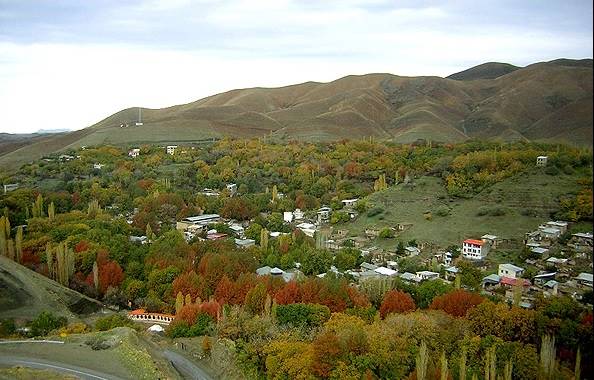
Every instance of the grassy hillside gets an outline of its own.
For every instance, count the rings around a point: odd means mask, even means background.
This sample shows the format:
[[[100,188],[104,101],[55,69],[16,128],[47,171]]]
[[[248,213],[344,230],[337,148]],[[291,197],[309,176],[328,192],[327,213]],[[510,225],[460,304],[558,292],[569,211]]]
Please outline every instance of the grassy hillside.
[[[101,307],[101,303],[63,286],[35,272],[4,257],[0,256],[0,318],[17,318],[32,319],[43,311],[51,311],[57,315],[65,316],[70,319],[77,319],[79,313],[87,313],[95,311]]]
[[[580,174],[550,176],[535,168],[532,172],[507,179],[468,199],[449,197],[440,178],[433,177],[422,177],[414,181],[412,185],[400,184],[370,195],[366,201],[373,207],[380,207],[384,212],[372,217],[362,214],[353,222],[345,225],[352,235],[362,235],[366,228],[374,227],[380,229],[386,227],[393,227],[400,223],[413,223],[412,227],[397,237],[405,242],[414,239],[431,242],[443,247],[458,243],[465,238],[479,237],[485,234],[493,234],[505,239],[521,240],[526,232],[534,230],[540,223],[550,220],[550,214],[558,209],[558,196],[576,191],[579,187],[576,181]],[[374,242],[381,247],[395,249],[396,239],[378,239]],[[488,215],[496,210],[502,210],[506,214],[499,216]],[[448,210],[449,216],[439,216],[439,210]],[[431,212],[431,219],[425,218],[426,212]],[[487,215],[478,215],[486,211]]]
[[[143,126],[135,126],[138,116],[138,108],[125,109],[88,128],[29,145],[0,156],[0,165],[5,168],[12,168],[51,152],[88,145],[110,144],[133,145],[144,143],[181,143],[225,136],[247,138],[271,135],[282,140],[332,141],[348,138],[370,137],[405,143],[421,139],[445,142],[459,142],[471,138],[511,140],[562,141],[572,144],[592,146],[592,60],[577,61],[564,59],[520,68],[503,63],[487,63],[448,77],[456,80],[437,77],[403,77],[390,74],[372,74],[344,77],[329,83],[310,82],[278,88],[256,88],[235,90],[211,96],[192,103],[160,109],[142,109]]]

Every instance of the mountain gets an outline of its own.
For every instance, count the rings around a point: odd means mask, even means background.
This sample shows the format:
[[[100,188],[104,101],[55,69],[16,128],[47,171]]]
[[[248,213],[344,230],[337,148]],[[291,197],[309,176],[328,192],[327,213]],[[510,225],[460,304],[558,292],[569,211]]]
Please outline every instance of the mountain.
[[[422,139],[445,142],[457,142],[471,138],[508,140],[531,140],[560,142],[592,146],[592,60],[560,60],[537,63],[522,68],[502,63],[487,63],[444,78],[438,77],[406,77],[389,74],[371,74],[345,77],[328,83],[309,82],[278,88],[254,88],[233,90],[186,104],[160,109],[142,109],[142,125],[136,126],[139,108],[131,108],[120,111],[90,127],[31,144],[0,157],[0,166],[11,167],[54,151],[101,144],[132,145],[147,143],[183,143],[227,136],[246,138],[264,136],[283,141],[294,139],[313,141],[329,141],[347,138],[354,139],[368,137],[406,143]]]
[[[465,70],[448,76],[445,78],[457,80],[463,80],[494,79],[499,77],[510,73],[516,70],[520,69],[520,67],[505,63],[489,62]]]

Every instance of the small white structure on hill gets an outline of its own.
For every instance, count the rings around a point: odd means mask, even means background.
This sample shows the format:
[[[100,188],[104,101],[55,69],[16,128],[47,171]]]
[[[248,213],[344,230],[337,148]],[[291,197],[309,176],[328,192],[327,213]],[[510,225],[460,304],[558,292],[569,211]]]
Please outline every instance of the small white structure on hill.
[[[170,155],[174,155],[176,150],[178,146],[176,145],[168,145],[170,146],[166,146],[166,153]]]
[[[139,156],[140,154],[140,149],[138,148],[132,148],[128,153],[129,156],[133,158],[135,158]]]
[[[549,156],[538,156],[536,162],[536,166],[545,166],[547,165],[548,157]]]

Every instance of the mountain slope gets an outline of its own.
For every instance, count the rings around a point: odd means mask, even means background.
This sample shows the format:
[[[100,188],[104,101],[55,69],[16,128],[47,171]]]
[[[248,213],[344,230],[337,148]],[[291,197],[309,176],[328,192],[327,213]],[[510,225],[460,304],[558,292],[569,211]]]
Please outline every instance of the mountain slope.
[[[397,142],[411,142],[420,139],[455,143],[470,138],[486,138],[504,140],[552,140],[592,146],[592,59],[574,60],[561,59],[520,68],[502,63],[487,63],[448,77],[405,77],[382,73],[346,77],[327,83],[310,82],[278,88],[254,88],[233,90],[186,104],[160,109],[143,109],[143,126],[134,126],[138,116],[138,108],[125,109],[110,116],[91,127],[19,149],[0,157],[0,166],[11,167],[38,158],[47,153],[77,147],[103,144],[134,145],[145,143],[184,143],[228,136],[244,138],[267,136],[282,140],[299,139],[311,141],[329,141],[347,138],[356,139],[370,136]]]
[[[0,255],[0,318],[32,318],[42,311],[50,311],[55,314],[71,318],[77,318],[77,314],[93,312],[101,308],[101,303],[70,289],[4,257]]]
[[[505,63],[493,62],[488,62],[448,76],[447,79],[461,80],[462,81],[484,79],[494,79],[520,69],[520,67]]]

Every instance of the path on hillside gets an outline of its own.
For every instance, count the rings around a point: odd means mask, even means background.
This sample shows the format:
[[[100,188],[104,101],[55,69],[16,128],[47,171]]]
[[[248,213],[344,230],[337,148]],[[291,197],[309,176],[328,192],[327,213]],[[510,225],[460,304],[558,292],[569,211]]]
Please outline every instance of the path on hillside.
[[[164,350],[163,355],[170,361],[172,365],[180,374],[184,379],[201,380],[214,380],[212,377],[195,363],[186,358],[180,354],[170,350]]]
[[[121,378],[108,374],[85,368],[64,363],[29,357],[9,355],[2,354],[4,355],[0,355],[0,367],[12,367],[16,366],[46,370],[51,370],[70,375],[73,375],[85,380],[122,380]]]

